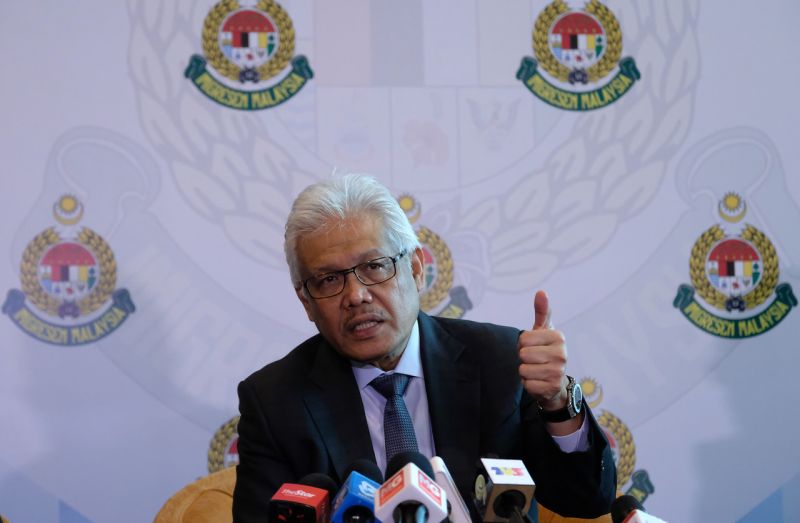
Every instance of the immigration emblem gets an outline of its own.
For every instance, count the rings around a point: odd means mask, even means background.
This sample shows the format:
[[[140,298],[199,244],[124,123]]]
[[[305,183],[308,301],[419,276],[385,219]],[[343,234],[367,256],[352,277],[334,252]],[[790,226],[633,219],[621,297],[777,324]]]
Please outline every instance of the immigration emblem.
[[[53,205],[53,216],[59,225],[46,229],[29,242],[23,254],[21,265],[21,290],[13,289],[9,291],[2,309],[20,329],[37,339],[55,345],[80,345],[100,340],[118,328],[136,308],[126,289],[116,289],[117,269],[113,253],[109,246],[99,234],[85,227],[77,227],[84,214],[83,204],[74,196],[64,195]]]
[[[722,221],[703,232],[694,244],[689,261],[691,284],[681,284],[673,303],[689,321],[706,332],[724,338],[746,338],[762,334],[780,323],[798,303],[789,283],[779,283],[779,262],[775,248],[768,237],[753,225],[742,222],[747,211],[747,204],[738,194],[730,192],[718,203],[718,212]]]
[[[533,35],[533,49],[535,57],[524,57],[518,70],[516,76],[534,95],[550,105],[565,110],[584,111],[602,108],[616,101],[628,91],[641,76],[632,57],[622,58],[622,32],[614,13],[598,0],[588,0],[583,10],[571,10],[564,0],[554,0],[540,12],[534,24]]]
[[[443,317],[454,318],[461,318],[473,307],[466,289],[462,286],[454,286],[454,266],[451,253],[445,241],[438,235],[426,227],[416,227],[417,237],[422,245],[423,257],[425,263],[424,276],[424,288],[420,295],[420,306],[425,312]],[[418,201],[410,195],[401,195],[397,200],[412,224],[417,222],[421,214],[421,207]]]
[[[240,416],[236,415],[220,427],[214,435],[210,444],[208,454],[208,471],[211,473],[230,467],[235,466],[239,463],[238,446],[238,424]]]
[[[617,468],[617,489],[621,491],[628,485],[625,493],[634,497],[642,504],[649,495],[654,493],[655,489],[646,470],[641,469],[635,470],[636,450],[632,435],[628,427],[616,416],[607,410],[601,410],[597,419],[606,436]],[[591,408],[595,409],[603,399],[602,387],[593,379],[587,377],[580,381],[586,401]]]
[[[295,44],[295,34],[291,19],[279,4],[271,0],[260,0],[253,6],[242,7],[236,0],[222,0],[211,9],[204,22],[202,33],[202,47],[204,55],[193,55],[184,73],[200,91],[213,100],[228,107],[244,110],[257,110],[275,107],[291,98],[314,76],[306,57],[301,55],[294,56]],[[282,72],[284,77],[276,81],[272,80]]]

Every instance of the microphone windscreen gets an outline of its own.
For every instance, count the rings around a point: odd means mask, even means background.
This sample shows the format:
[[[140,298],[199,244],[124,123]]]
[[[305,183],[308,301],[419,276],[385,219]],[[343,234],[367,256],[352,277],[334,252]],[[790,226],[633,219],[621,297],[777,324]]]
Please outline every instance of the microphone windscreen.
[[[384,483],[384,477],[376,463],[371,460],[362,458],[355,461],[346,469],[343,478],[348,478],[351,472],[357,472],[367,478],[379,484]]]
[[[345,478],[339,491],[332,502],[332,514],[331,523],[371,523],[375,521],[374,511],[375,495],[382,483],[381,473],[376,464],[368,460],[357,460],[346,469]],[[377,476],[377,481],[372,479]]]
[[[415,465],[431,478],[434,478],[434,471],[428,459],[421,453],[414,451],[404,451],[406,452],[401,452],[392,457],[387,465],[385,478],[389,478],[400,470],[409,463],[413,463]]]
[[[375,516],[383,522],[397,521],[399,517],[403,521],[410,521],[424,513],[428,513],[426,521],[439,522],[447,518],[447,498],[443,489],[434,482],[431,465],[423,455],[417,452],[410,452],[394,456],[387,467],[387,479],[375,494]],[[395,472],[391,471],[400,468]]]
[[[637,499],[630,495],[625,494],[619,497],[612,503],[610,512],[613,523],[622,523],[629,514],[635,510],[644,510],[642,506]]]
[[[335,481],[328,475],[321,473],[312,473],[305,476],[298,482],[299,484],[311,486],[322,489],[327,490],[332,500],[338,491],[338,487]]]

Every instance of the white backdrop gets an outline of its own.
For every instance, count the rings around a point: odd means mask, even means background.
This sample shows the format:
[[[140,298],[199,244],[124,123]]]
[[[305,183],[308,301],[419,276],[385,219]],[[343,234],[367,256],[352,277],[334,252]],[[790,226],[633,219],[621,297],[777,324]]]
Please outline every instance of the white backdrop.
[[[305,55],[315,76],[293,98],[272,109],[238,112],[209,100],[183,75],[191,55],[202,54],[201,30],[214,0],[88,1],[5,3],[0,10],[2,188],[0,285],[5,292],[23,290],[24,258],[43,229],[58,225],[52,206],[67,194],[84,206],[80,225],[98,233],[114,256],[100,270],[117,272],[114,289],[126,289],[135,308],[114,331],[92,343],[70,346],[45,343],[19,328],[5,309],[0,322],[0,511],[13,522],[149,522],[170,494],[209,471],[209,445],[237,412],[236,385],[246,375],[284,354],[314,331],[293,293],[282,257],[282,227],[292,198],[306,185],[338,171],[370,172],[419,205],[416,225],[427,237],[441,275],[452,260],[453,280],[443,292],[462,286],[470,300],[463,317],[524,327],[532,324],[532,294],[541,287],[550,293],[556,323],[568,336],[571,374],[582,380],[615,441],[631,488],[630,473],[646,474],[653,488],[644,502],[649,511],[671,521],[800,521],[800,463],[798,410],[794,401],[800,316],[793,308],[775,328],[744,340],[716,337],[691,324],[672,303],[681,284],[689,284],[693,244],[714,224],[738,227],[721,219],[717,205],[730,191],[747,204],[745,221],[760,230],[775,248],[780,283],[800,287],[800,152],[796,137],[798,72],[793,54],[800,7],[790,0],[733,3],[720,0],[608,0],[607,5],[620,21],[624,56],[633,57],[642,77],[616,103],[590,112],[570,112],[546,105],[515,78],[522,56],[532,56],[531,31],[546,2],[529,0],[281,1],[296,30],[296,54]],[[772,293],[760,310],[729,314],[709,307],[720,318],[751,317],[776,298]],[[95,320],[96,312],[79,320],[48,318],[58,326]],[[447,295],[428,309],[444,313]]]

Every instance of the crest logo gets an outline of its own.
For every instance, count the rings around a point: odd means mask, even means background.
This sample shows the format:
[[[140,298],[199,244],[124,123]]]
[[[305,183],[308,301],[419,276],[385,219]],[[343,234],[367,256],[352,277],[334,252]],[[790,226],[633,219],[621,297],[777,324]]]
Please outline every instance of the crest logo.
[[[422,245],[423,256],[425,265],[424,288],[420,295],[420,306],[425,312],[443,317],[454,318],[462,318],[473,306],[466,289],[462,286],[453,287],[454,277],[454,266],[451,253],[447,245],[441,237],[426,227],[416,227],[418,239]],[[398,201],[412,225],[416,223],[421,214],[421,207],[416,199],[407,194],[399,196]]]
[[[534,95],[550,105],[565,110],[584,111],[602,108],[614,102],[626,93],[641,76],[632,57],[621,58],[622,48],[622,34],[618,21],[612,12],[598,0],[589,0],[582,11],[571,10],[564,0],[553,0],[536,18],[533,33],[533,47],[535,58],[524,56],[516,76]]]
[[[239,463],[238,446],[238,424],[240,416],[236,415],[220,427],[213,436],[208,453],[208,471],[211,473],[230,467],[235,466]]]
[[[628,427],[616,416],[609,411],[601,410],[596,420],[603,430],[609,443],[617,469],[617,490],[621,491],[626,484],[630,483],[625,493],[634,497],[642,504],[650,494],[654,493],[655,489],[646,470],[640,469],[635,471],[636,450],[632,435]],[[595,409],[603,399],[603,389],[593,378],[583,378],[580,383],[584,393],[586,401],[591,408]]]
[[[242,7],[236,0],[222,0],[211,9],[204,22],[202,33],[202,45],[204,56],[193,55],[184,73],[185,77],[191,80],[200,91],[213,100],[228,107],[244,110],[257,110],[275,107],[293,97],[314,75],[305,56],[293,56],[295,45],[295,35],[291,19],[279,4],[271,0],[260,0],[254,7]],[[291,67],[283,78],[276,82],[270,81],[289,66]]]
[[[690,260],[691,285],[681,284],[673,303],[694,325],[711,334],[726,338],[746,338],[762,334],[780,323],[798,303],[789,283],[779,283],[779,263],[775,248],[767,236],[753,225],[741,223],[747,211],[746,203],[738,194],[730,192],[719,202],[718,209],[722,222],[707,229],[697,240],[692,249]]]
[[[84,214],[83,204],[73,196],[64,195],[53,205],[53,216],[60,226],[47,228],[26,245],[21,264],[21,290],[13,289],[9,291],[2,309],[18,327],[36,339],[55,345],[80,345],[100,340],[118,328],[135,309],[128,290],[116,289],[116,262],[109,246],[101,236],[90,229],[77,227]]]

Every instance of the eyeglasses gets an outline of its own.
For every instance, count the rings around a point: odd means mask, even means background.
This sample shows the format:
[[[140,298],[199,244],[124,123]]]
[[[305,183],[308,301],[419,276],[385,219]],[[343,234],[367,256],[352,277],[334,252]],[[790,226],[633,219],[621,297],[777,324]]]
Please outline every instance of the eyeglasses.
[[[378,258],[361,263],[345,270],[335,271],[311,277],[302,281],[302,285],[307,291],[311,298],[320,299],[331,297],[340,294],[345,288],[347,274],[352,272],[361,283],[366,286],[376,285],[387,281],[396,275],[396,262],[405,255],[407,251],[402,251],[393,257],[388,256]]]

